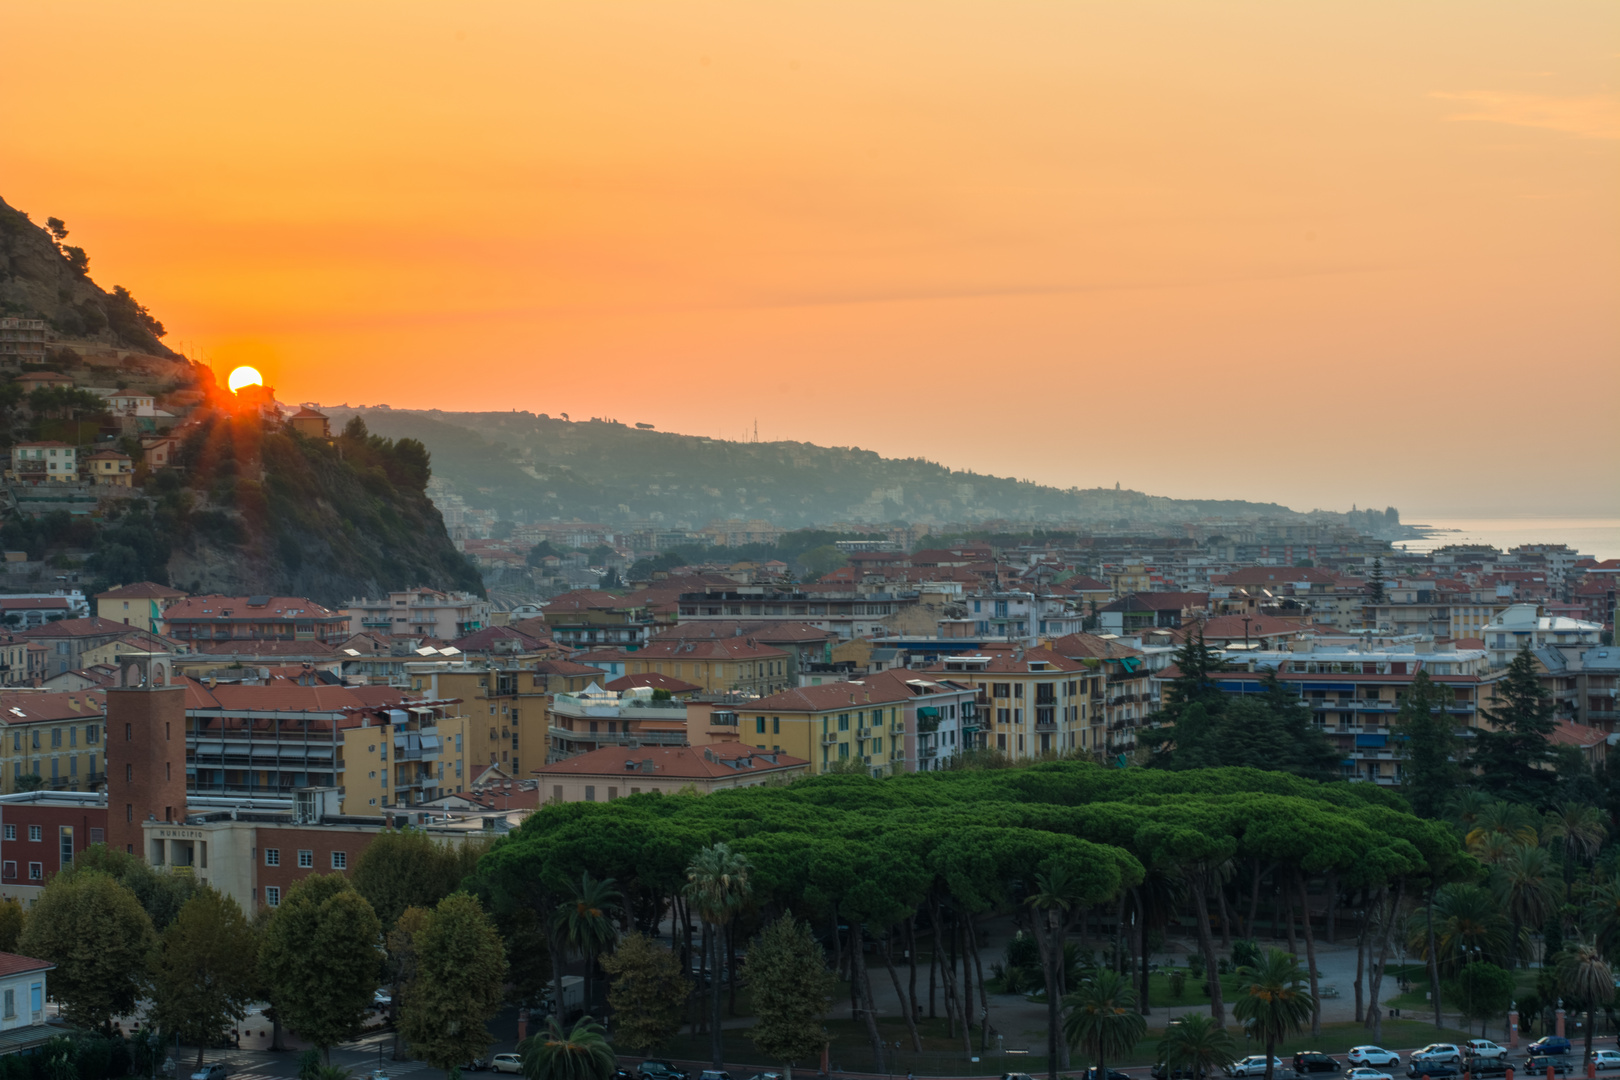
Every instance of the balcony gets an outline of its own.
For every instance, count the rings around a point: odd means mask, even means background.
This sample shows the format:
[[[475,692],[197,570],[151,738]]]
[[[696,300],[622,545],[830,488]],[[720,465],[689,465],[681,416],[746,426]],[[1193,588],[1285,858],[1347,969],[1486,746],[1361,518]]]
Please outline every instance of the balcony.
[[[836,745],[839,741],[837,733],[824,733],[821,740],[822,745],[827,746]]]
[[[1059,728],[1058,723],[1054,720],[1037,720],[1034,725],[1035,732],[1056,732]]]
[[[928,745],[919,747],[917,752],[919,759],[931,759],[936,757],[938,753],[938,748],[932,745]]]

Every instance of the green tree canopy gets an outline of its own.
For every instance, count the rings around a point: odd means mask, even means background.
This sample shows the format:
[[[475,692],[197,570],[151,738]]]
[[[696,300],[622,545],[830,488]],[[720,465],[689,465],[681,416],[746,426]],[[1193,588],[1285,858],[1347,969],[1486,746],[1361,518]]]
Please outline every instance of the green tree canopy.
[[[792,1062],[815,1060],[827,1038],[823,1019],[836,980],[827,965],[824,951],[811,932],[809,924],[785,916],[767,925],[752,941],[742,974],[749,988],[758,1019],[748,1035],[760,1052],[783,1065],[787,1080],[791,1080]]]
[[[381,832],[356,860],[351,879],[355,888],[370,904],[385,928],[391,928],[407,907],[432,908],[458,888],[465,877],[472,872],[485,846],[445,844],[419,829],[406,828]]]
[[[54,877],[35,902],[18,945],[24,954],[55,963],[49,986],[69,1023],[89,1029],[106,1030],[114,1016],[129,1013],[147,990],[147,958],[156,940],[151,921],[132,892],[103,872],[81,869]]]
[[[285,1024],[328,1055],[331,1047],[360,1031],[381,976],[381,925],[372,908],[341,874],[307,876],[288,891],[267,929],[262,946],[261,963],[272,1001]]]
[[[679,956],[645,934],[636,932],[620,938],[614,952],[601,958],[600,965],[612,980],[608,1000],[613,1012],[615,1038],[621,1046],[643,1055],[661,1046],[679,1031],[692,984],[684,975]],[[756,986],[754,993],[757,1009],[759,992]]]
[[[1555,756],[1550,736],[1556,729],[1556,706],[1540,682],[1534,656],[1525,645],[1509,665],[1505,675],[1495,686],[1497,706],[1480,710],[1490,726],[1477,729],[1471,762],[1478,770],[1474,781],[1479,788],[1510,800],[1537,806],[1549,806],[1554,800],[1558,774],[1550,767]]]
[[[443,899],[427,916],[422,927],[414,933],[415,976],[404,988],[404,1001],[400,1016],[401,1030],[417,1057],[446,1072],[484,1053],[494,1039],[485,1025],[500,1007],[507,966],[500,935],[475,898],[459,891]]]
[[[241,1019],[256,990],[257,940],[250,923],[234,899],[204,885],[182,906],[176,919],[163,931],[151,956],[153,1018],[162,1030],[177,1033],[183,1043],[198,1045],[198,1065],[202,1062],[203,1047],[223,1039],[232,1021]]]

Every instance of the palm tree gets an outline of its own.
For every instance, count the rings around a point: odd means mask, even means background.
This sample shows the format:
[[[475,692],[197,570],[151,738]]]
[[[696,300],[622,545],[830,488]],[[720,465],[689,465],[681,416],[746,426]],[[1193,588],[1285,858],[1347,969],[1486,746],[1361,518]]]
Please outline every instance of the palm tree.
[[[1596,856],[1607,833],[1604,814],[1595,807],[1572,802],[1564,802],[1545,815],[1542,837],[1544,843],[1560,845],[1566,858],[1571,862],[1590,860]]]
[[[1073,992],[1065,996],[1063,1003],[1069,1014],[1063,1021],[1064,1035],[1070,1046],[1083,1052],[1091,1061],[1098,1078],[1107,1077],[1106,1061],[1129,1053],[1146,1034],[1146,1019],[1137,1011],[1135,991],[1126,976],[1110,969],[1098,969]]]
[[[1468,851],[1487,866],[1492,866],[1506,858],[1513,849],[1526,846],[1520,841],[1506,833],[1493,832],[1478,834],[1468,845]]]
[[[749,864],[742,854],[733,852],[726,843],[717,843],[700,850],[686,870],[685,896],[697,909],[704,924],[706,949],[710,958],[709,973],[711,988],[711,1056],[714,1069],[723,1067],[723,1050],[721,1030],[721,974],[719,956],[724,928],[746,904],[751,893]]]
[[[1048,1080],[1057,1080],[1059,1065],[1058,1033],[1060,1029],[1062,964],[1065,958],[1064,937],[1071,911],[1079,902],[1073,877],[1064,865],[1058,863],[1048,872],[1035,876],[1036,892],[1025,901],[1039,913],[1032,925],[1037,931],[1037,938],[1044,946],[1043,966],[1045,977],[1048,1012]],[[1043,919],[1045,923],[1044,934],[1038,925]]]
[[[1552,860],[1546,849],[1515,844],[1492,869],[1492,884],[1512,922],[1506,966],[1510,971],[1514,968],[1522,947],[1523,928],[1543,925],[1560,904],[1561,883],[1555,878]]]
[[[522,1070],[527,1080],[609,1080],[616,1068],[616,1055],[605,1039],[603,1028],[589,1016],[582,1017],[569,1030],[564,1030],[557,1015],[547,1016],[545,1030],[520,1042],[517,1048],[522,1057]]]
[[[1534,845],[1540,842],[1536,827],[1538,823],[1532,810],[1522,804],[1498,801],[1489,804],[1479,811],[1466,838],[1468,844],[1473,845],[1479,837],[1489,833],[1502,833],[1524,844]]]
[[[1266,1063],[1265,1080],[1273,1080],[1273,1060],[1277,1043],[1302,1030],[1310,1020],[1315,1009],[1315,1001],[1305,984],[1307,977],[1292,954],[1272,948],[1257,966],[1239,968],[1238,974],[1244,980],[1233,1013],[1265,1045]]]
[[[1511,927],[1498,899],[1490,890],[1474,884],[1449,884],[1436,891],[1433,904],[1416,912],[1408,923],[1408,949],[1427,961],[1429,954],[1429,932],[1432,919],[1438,967],[1449,978],[1475,955],[1494,962],[1502,961],[1510,953]]]
[[[587,1012],[593,1007],[593,976],[597,957],[613,945],[618,932],[609,914],[618,907],[622,897],[614,887],[614,878],[594,879],[587,873],[583,873],[577,888],[571,881],[568,886],[570,897],[557,906],[554,916],[555,924],[569,948],[585,959],[584,1000]],[[557,989],[557,1008],[561,1010],[563,1002],[560,985]]]
[[[1190,1014],[1170,1023],[1158,1045],[1158,1056],[1173,1076],[1176,1069],[1184,1068],[1190,1070],[1196,1078],[1212,1076],[1217,1069],[1225,1070],[1234,1059],[1236,1047],[1233,1037],[1223,1028],[1216,1026],[1212,1018],[1202,1014]]]
[[[1611,878],[1596,885],[1591,894],[1588,918],[1595,931],[1595,942],[1602,955],[1614,954],[1620,947],[1620,873]]]
[[[1479,817],[1492,802],[1489,796],[1477,789],[1469,788],[1458,793],[1450,802],[1446,811],[1448,819],[1457,828],[1459,835],[1464,836],[1471,832]]]
[[[1585,1041],[1586,1060],[1591,1061],[1594,1014],[1597,1006],[1612,1001],[1615,993],[1614,979],[1610,967],[1600,956],[1595,946],[1589,943],[1578,943],[1570,946],[1562,953],[1557,963],[1556,976],[1558,987],[1565,998],[1585,1007],[1587,1014]]]

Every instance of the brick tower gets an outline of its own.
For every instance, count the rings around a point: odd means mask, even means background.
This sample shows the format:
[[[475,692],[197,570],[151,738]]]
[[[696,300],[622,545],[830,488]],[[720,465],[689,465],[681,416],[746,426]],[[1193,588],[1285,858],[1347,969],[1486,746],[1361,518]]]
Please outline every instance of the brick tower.
[[[186,772],[185,690],[182,684],[171,684],[169,653],[128,653],[120,655],[121,685],[107,689],[106,736],[107,788],[107,844],[110,849],[146,857],[142,823],[147,820],[183,822],[186,816]]]

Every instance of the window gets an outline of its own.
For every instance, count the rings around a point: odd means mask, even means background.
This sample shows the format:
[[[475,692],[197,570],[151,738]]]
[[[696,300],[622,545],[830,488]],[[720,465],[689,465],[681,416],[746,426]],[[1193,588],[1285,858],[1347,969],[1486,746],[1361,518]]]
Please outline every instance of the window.
[[[276,867],[280,865],[280,856],[279,849],[275,848],[266,848],[264,853],[265,865],[271,867]]]
[[[595,802],[595,789],[594,785],[587,785],[585,788],[585,801],[590,802]]]
[[[105,841],[105,830],[102,828],[90,828],[90,844],[103,844]]]
[[[7,860],[0,864],[0,876],[7,880],[15,880],[17,873],[17,863],[13,860]]]
[[[331,867],[336,870],[344,870],[347,866],[347,856],[346,851],[333,851],[331,854]]]
[[[6,1019],[12,1019],[16,1017],[15,1001],[15,990],[9,988],[4,991],[3,998],[3,1017]]]
[[[1004,699],[1011,696],[1010,683],[992,683],[992,697],[1000,699]]]
[[[8,824],[4,826],[4,839],[8,841],[14,841],[17,839],[16,826]]]
[[[297,864],[299,868],[313,868],[314,862],[313,851],[308,849],[299,849],[297,853]]]
[[[267,906],[274,908],[279,906],[281,895],[281,891],[279,887],[273,886],[265,886],[265,899]]]
[[[59,844],[60,866],[65,869],[72,866],[74,859],[74,831],[72,826],[60,826],[59,831]]]
[[[780,734],[780,717],[772,717],[772,734]]]
[[[849,731],[849,714],[840,714],[838,717],[838,731]]]
[[[28,831],[28,839],[33,842],[42,841],[43,837],[42,832],[42,827],[38,825],[30,825]]]
[[[762,716],[756,718],[756,734],[762,734],[766,733],[766,718]]]
[[[40,862],[29,862],[29,880],[34,881],[38,881],[43,880],[43,864]]]
[[[1022,699],[1024,695],[1024,686],[1021,682],[1013,685],[1013,697],[1016,699]]]

